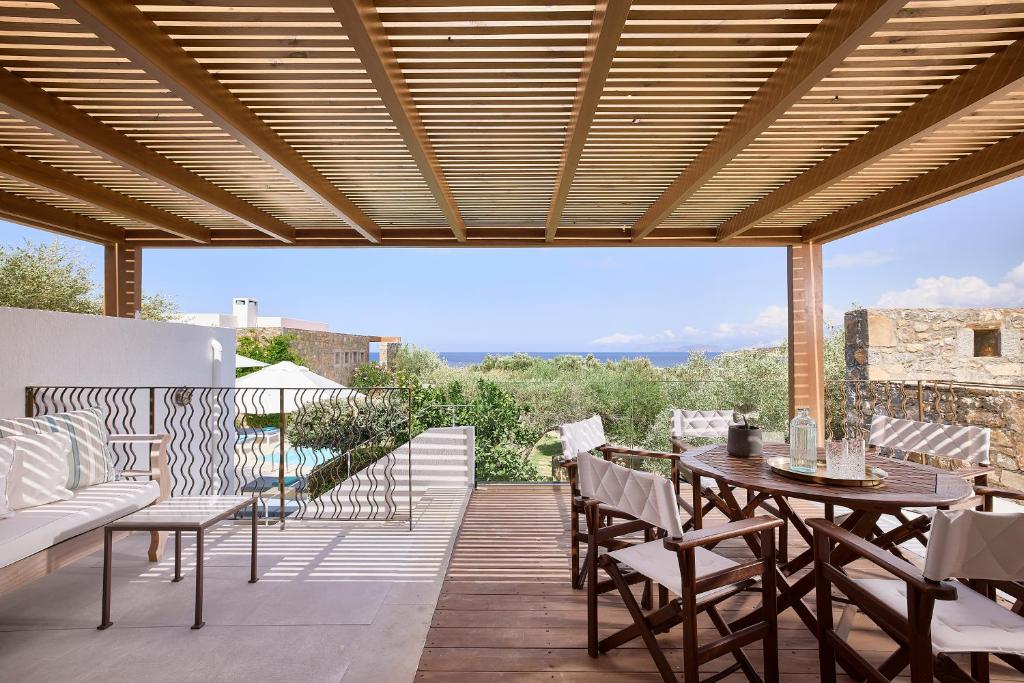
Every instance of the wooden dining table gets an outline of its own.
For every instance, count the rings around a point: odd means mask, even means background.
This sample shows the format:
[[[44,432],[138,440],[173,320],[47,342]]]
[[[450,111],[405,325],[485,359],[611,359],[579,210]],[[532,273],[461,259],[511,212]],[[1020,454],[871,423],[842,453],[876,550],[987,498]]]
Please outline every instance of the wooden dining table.
[[[791,581],[794,574],[813,562],[812,533],[788,501],[795,499],[819,502],[825,505],[822,516],[831,519],[848,531],[883,548],[898,553],[898,545],[921,535],[931,523],[927,515],[910,518],[903,514],[906,508],[948,508],[973,497],[972,479],[984,473],[975,469],[951,471],[886,457],[872,451],[866,454],[866,464],[884,469],[888,475],[880,485],[869,487],[834,486],[797,480],[773,472],[768,462],[769,457],[790,455],[786,444],[765,444],[763,456],[742,457],[730,456],[723,444],[692,449],[681,457],[681,465],[691,476],[695,529],[701,528],[706,498],[732,522],[754,516],[762,505],[772,505],[807,543],[807,550],[780,563],[775,570],[778,590],[777,611],[793,608],[812,633],[818,634],[817,619],[803,600],[814,588],[813,571]],[[850,553],[838,548],[832,555],[831,564],[842,566],[856,559]],[[897,527],[883,531],[877,523],[884,514],[898,519]],[[744,628],[759,619],[756,613],[729,624],[732,629]],[[849,508],[850,512],[841,519],[832,519],[835,507]],[[758,539],[746,538],[751,550],[760,556]],[[718,491],[701,485],[701,478],[714,479]],[[741,503],[736,494],[737,489],[747,490],[746,500]]]

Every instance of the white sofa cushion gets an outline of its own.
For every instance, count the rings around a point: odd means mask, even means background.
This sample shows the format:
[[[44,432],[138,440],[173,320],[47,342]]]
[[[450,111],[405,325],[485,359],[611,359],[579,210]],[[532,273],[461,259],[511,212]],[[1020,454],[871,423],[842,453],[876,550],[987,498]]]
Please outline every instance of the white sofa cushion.
[[[13,465],[14,453],[13,443],[6,445],[2,445],[2,439],[0,439],[0,519],[7,517],[11,512],[9,505],[7,493],[7,487],[11,470]]]
[[[159,496],[159,484],[153,481],[113,481],[74,491],[71,499],[17,511],[7,518],[0,520],[0,568],[30,556],[55,544],[94,529],[153,503]]]
[[[69,435],[62,433],[49,433],[9,437],[0,440],[0,447],[13,453],[13,462],[6,489],[8,504],[11,510],[28,508],[71,498],[73,493],[66,487],[68,462],[67,453],[72,449]]]
[[[63,433],[68,435],[71,441],[71,449],[68,454],[67,488],[73,490],[112,480],[113,476],[113,462],[108,449],[109,434],[98,408],[86,409],[40,416],[35,418],[22,418],[0,419],[0,437],[47,433]]]

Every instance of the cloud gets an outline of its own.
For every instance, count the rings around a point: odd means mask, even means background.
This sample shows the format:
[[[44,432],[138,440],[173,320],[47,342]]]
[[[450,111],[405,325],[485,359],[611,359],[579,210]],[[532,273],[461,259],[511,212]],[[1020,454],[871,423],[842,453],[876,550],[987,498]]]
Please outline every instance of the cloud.
[[[876,306],[886,308],[947,307],[969,307],[976,306],[999,307],[1011,307],[1024,305],[1024,262],[1005,274],[999,282],[991,283],[978,276],[966,276],[962,277],[942,276],[916,279],[914,287],[882,294]]]
[[[662,332],[654,334],[632,334],[619,332],[615,333],[595,339],[591,343],[595,345],[606,346],[615,346],[636,345],[645,346],[654,344],[671,342],[677,338],[671,330],[666,330]]]
[[[824,321],[827,326],[837,326],[843,323],[845,314],[845,310],[839,308],[827,303],[823,303],[823,315]]]
[[[669,347],[687,344],[717,345],[722,347],[743,346],[774,343],[785,337],[788,323],[786,307],[774,305],[761,310],[752,320],[743,323],[723,322],[711,328],[704,329],[689,325],[677,330],[668,329],[650,334],[618,332],[594,339],[591,343],[596,346],[641,348],[648,347]]]
[[[881,252],[874,250],[866,250],[859,252],[838,254],[829,258],[824,261],[824,267],[831,269],[866,268],[875,267],[898,259],[893,251]]]

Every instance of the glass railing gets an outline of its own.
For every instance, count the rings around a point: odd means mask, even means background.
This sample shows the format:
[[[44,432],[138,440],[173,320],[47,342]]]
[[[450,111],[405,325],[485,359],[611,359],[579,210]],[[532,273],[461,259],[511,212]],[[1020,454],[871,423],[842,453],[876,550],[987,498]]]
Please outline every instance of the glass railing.
[[[581,376],[545,381],[494,381],[489,391],[500,394],[481,401],[470,386],[456,404],[436,400],[416,406],[416,419],[430,426],[470,423],[476,427],[477,482],[553,482],[565,480],[559,462],[563,452],[558,437],[558,425],[600,414],[610,444],[670,452],[671,410],[740,410],[748,414],[750,422],[762,428],[766,443],[785,443],[788,437],[789,407],[789,384],[774,377],[749,377],[741,380],[677,381],[606,378],[593,382]],[[1004,483],[1022,486],[1022,464],[1015,450],[1020,438],[1019,425],[1024,423],[1024,386],[907,380],[869,381],[839,379],[825,382],[825,423],[819,426],[826,438],[867,437],[873,415],[886,415],[923,421],[987,426],[993,430],[991,459]],[[688,439],[692,445],[705,445],[710,439]]]

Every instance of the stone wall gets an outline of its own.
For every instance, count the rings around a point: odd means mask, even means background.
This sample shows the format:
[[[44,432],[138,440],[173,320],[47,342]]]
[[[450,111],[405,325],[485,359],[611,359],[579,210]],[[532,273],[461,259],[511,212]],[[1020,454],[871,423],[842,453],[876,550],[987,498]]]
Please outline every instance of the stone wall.
[[[845,386],[845,436],[867,439],[873,416],[882,415],[906,419],[986,427],[991,430],[990,460],[997,469],[993,481],[1002,485],[1024,490],[1024,386],[1005,386],[959,384],[950,382],[859,381],[850,379]]]
[[[380,360],[380,365],[385,368],[392,369],[394,368],[401,345],[401,342],[383,342],[379,344]]]
[[[845,318],[847,368],[850,378],[865,380],[944,380],[950,381],[1003,384],[1024,384],[1024,357],[1020,338],[1024,330],[1024,309],[968,308],[948,308],[944,309],[863,309],[847,312]],[[995,357],[975,357],[975,336],[990,330],[996,331],[999,355]]]
[[[991,461],[998,469],[996,482],[1013,488],[1024,490],[1024,387],[1003,389],[963,386],[957,386],[952,389],[949,401],[957,411],[957,423],[989,427],[991,431]],[[930,405],[925,397],[925,420],[930,421],[943,421],[941,399],[937,407],[934,403]],[[940,384],[937,391],[942,392],[944,388]]]
[[[238,334],[265,340],[284,334],[294,337],[296,341],[293,346],[294,351],[308,363],[309,369],[323,376],[347,386],[351,384],[356,367],[369,362],[369,347],[372,337],[324,331],[284,328],[240,328]]]
[[[991,460],[998,469],[996,482],[1024,490],[1024,355],[1021,348],[1021,335],[1024,330],[1024,309],[862,309],[845,314],[848,423],[867,433],[873,414],[952,424],[968,424],[991,428]],[[997,348],[981,344],[980,352],[998,351],[999,356],[976,356],[975,339],[978,330],[994,330]],[[990,342],[990,336],[977,341]]]

